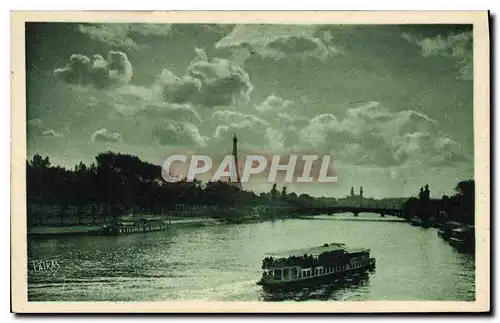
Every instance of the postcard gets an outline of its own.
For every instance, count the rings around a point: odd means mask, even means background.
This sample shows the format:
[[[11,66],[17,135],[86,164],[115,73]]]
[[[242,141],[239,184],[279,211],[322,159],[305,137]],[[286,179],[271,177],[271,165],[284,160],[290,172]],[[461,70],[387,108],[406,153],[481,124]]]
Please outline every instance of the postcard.
[[[489,15],[482,11],[367,12],[84,12],[12,12],[12,177],[11,224],[12,311],[18,313],[97,313],[294,312],[348,313],[385,312],[489,312],[490,306],[490,168]]]

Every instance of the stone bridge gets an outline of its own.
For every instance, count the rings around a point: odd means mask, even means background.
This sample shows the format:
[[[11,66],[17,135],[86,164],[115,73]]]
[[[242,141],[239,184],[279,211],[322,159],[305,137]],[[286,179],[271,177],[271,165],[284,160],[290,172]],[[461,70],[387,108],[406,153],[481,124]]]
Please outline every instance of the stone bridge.
[[[396,208],[374,207],[350,206],[330,206],[328,207],[298,207],[295,211],[299,213],[314,214],[324,214],[331,215],[339,213],[352,213],[357,216],[361,213],[372,213],[379,214],[383,217],[387,215],[388,216],[395,216],[400,218],[404,216],[404,210]]]

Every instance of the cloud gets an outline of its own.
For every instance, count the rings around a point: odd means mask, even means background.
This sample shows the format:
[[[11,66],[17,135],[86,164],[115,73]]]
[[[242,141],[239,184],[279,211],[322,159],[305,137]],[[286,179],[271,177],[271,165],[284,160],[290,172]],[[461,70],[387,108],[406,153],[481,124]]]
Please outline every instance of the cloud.
[[[244,146],[269,147],[269,140],[267,136],[270,126],[268,122],[254,115],[228,110],[219,110],[212,113],[212,123],[217,125],[212,136],[212,140],[211,145],[216,146],[225,142],[236,134],[240,138],[241,144]]]
[[[328,140],[328,136],[331,132],[340,130],[340,124],[336,117],[332,114],[322,114],[316,116],[309,121],[308,125],[301,129],[299,135],[301,144],[309,145],[314,147],[327,145]]]
[[[178,121],[187,123],[196,124],[200,124],[202,120],[200,115],[195,108],[188,104],[173,104],[162,102],[155,102],[147,104],[145,109],[139,112],[138,115],[144,116],[152,120],[165,119]]]
[[[236,111],[228,110],[217,110],[212,113],[212,118],[218,122],[229,124],[248,124],[252,126],[267,127],[269,126],[269,123],[262,119],[256,116]]]
[[[159,101],[155,96],[154,92],[150,89],[145,87],[128,84],[117,88],[115,88],[106,93],[106,97],[103,99],[119,113],[125,116],[129,116],[134,115],[141,111],[146,110],[149,103]]]
[[[296,144],[299,138],[298,134],[301,128],[308,124],[309,120],[301,115],[299,111],[297,111],[295,102],[291,100],[287,100],[280,97],[275,94],[271,94],[261,103],[254,106],[257,114],[262,120],[266,120],[272,126],[266,130],[266,135],[272,149],[289,148]]]
[[[57,132],[53,129],[48,129],[45,125],[44,121],[42,119],[38,118],[33,118],[35,119],[28,120],[27,123],[27,135],[31,137],[60,137],[64,136],[61,133]]]
[[[289,108],[294,104],[291,100],[286,100],[274,94],[272,94],[266,98],[261,104],[255,107],[259,112],[264,113],[269,112],[274,114],[276,113],[280,113],[289,112]]]
[[[401,165],[405,163],[416,163],[432,165],[447,165],[471,160],[460,145],[440,132],[436,121],[423,114],[411,110],[396,112],[392,112],[378,102],[370,102],[358,107],[348,109],[343,117],[338,117],[332,114],[322,114],[310,119],[308,124],[299,131],[299,138],[296,142],[296,147],[310,147],[318,151],[330,152],[334,159],[355,165],[392,166]]]
[[[471,158],[465,154],[462,147],[457,143],[451,139],[446,137],[442,137],[436,138],[429,133],[416,132],[403,135],[402,141],[395,153],[403,160],[408,160],[411,162],[423,163],[433,166],[445,166],[467,161],[471,161]]]
[[[187,146],[204,147],[205,145],[206,138],[202,136],[199,132],[198,128],[194,125],[189,123],[181,122],[176,122],[167,120],[154,126],[152,130],[152,134],[153,138],[157,139],[161,145],[180,146]]]
[[[421,50],[423,57],[440,56],[448,57],[455,60],[457,68],[458,68],[462,78],[466,80],[472,80],[473,76],[473,36],[471,31],[469,31],[446,35],[447,36],[439,35],[432,37],[419,37],[410,33],[403,33],[401,37],[417,45]]]
[[[106,129],[104,128],[97,131],[93,134],[91,138],[93,142],[108,142],[115,143],[121,141],[121,134],[116,132],[110,132]]]
[[[414,133],[421,132],[428,133],[433,135],[437,135],[439,131],[437,121],[421,113],[414,111],[410,110],[406,110],[395,113],[391,115],[391,122],[390,127],[398,130],[396,135],[404,135],[410,133]]]
[[[174,24],[160,23],[156,24],[152,23],[145,24],[141,23],[89,23],[85,24],[80,24],[78,27],[80,33],[87,35],[91,38],[116,48],[120,48],[130,50],[138,50],[152,47],[151,42],[147,37],[154,37],[156,41],[162,38],[166,38],[172,35],[186,34],[190,36],[195,32],[197,33],[204,32],[217,35],[225,35],[232,29],[233,25],[227,24]]]
[[[120,47],[128,49],[137,49],[142,47],[146,47],[146,45],[137,42],[145,36],[168,36],[172,33],[173,25],[169,24],[163,24],[117,23],[111,23],[109,24],[85,24],[79,25],[79,31],[84,34],[88,35],[92,38],[115,47]]]
[[[150,86],[129,84],[132,69],[118,63],[129,62],[125,54],[119,55],[112,51],[107,61],[96,55],[93,60],[83,55],[73,55],[68,65],[64,68],[56,70],[55,74],[68,83],[61,91],[73,99],[67,103],[72,106],[75,101],[82,102],[77,108],[76,115],[85,117],[95,113],[119,123],[121,117],[130,121],[139,126],[149,128],[146,130],[162,143],[172,142],[175,138],[190,144],[203,146],[206,138],[201,135],[197,127],[203,125],[205,117],[210,118],[212,110],[202,109],[202,115],[197,111],[201,107],[211,107],[226,108],[249,100],[249,96],[253,88],[248,75],[242,68],[226,60],[215,58],[210,62],[204,50],[196,48],[195,56],[189,65],[184,76],[180,78],[167,70]],[[211,120],[207,120],[209,129],[203,130],[212,135],[217,125],[211,124]],[[235,123],[235,127],[240,128],[246,125]],[[101,91],[105,86],[107,91]],[[91,84],[97,86],[85,86]]]
[[[72,54],[66,67],[55,69],[54,74],[62,80],[68,83],[81,85],[92,84],[99,88],[106,87],[115,84],[128,84],[131,80],[133,75],[132,66],[125,53],[116,51],[109,51],[107,59],[105,59],[100,55],[94,55],[92,59],[82,54]]]
[[[211,61],[209,61],[205,52],[201,49],[196,49],[196,56],[191,62],[184,76],[179,78],[175,74],[168,70],[163,71],[159,81],[163,97],[165,101],[173,103],[190,103],[204,107],[225,106],[242,102],[247,103],[253,88],[248,73],[239,66],[225,59],[215,58]]]
[[[62,137],[62,134],[57,132],[56,131],[52,129],[48,129],[48,130],[43,131],[42,135],[45,137]]]
[[[297,113],[293,108],[294,102],[290,100],[286,100],[274,94],[268,97],[260,104],[256,105],[245,112],[230,110],[217,110],[211,114],[210,123],[217,125],[212,137],[215,146],[235,134],[241,139],[240,143],[249,147],[261,149],[271,149],[276,151],[292,147],[296,144],[299,138],[298,134],[301,128],[308,124],[309,120]]]
[[[267,58],[276,59],[281,59],[293,57],[298,58],[314,58],[323,60],[341,53],[340,49],[331,43],[332,38],[323,33],[320,36],[316,35],[317,29],[315,26],[292,25],[239,25],[234,28],[232,32],[217,42],[214,46],[218,49],[227,48],[235,51],[239,61],[243,61],[247,58],[254,54]],[[246,55],[241,54],[241,51],[246,52]]]
[[[28,135],[34,134],[35,135],[39,134],[43,132],[43,121],[39,118],[33,118],[35,119],[28,120],[27,123],[27,129]]]
[[[161,95],[154,89],[146,87],[133,85],[129,84],[121,87],[115,88],[105,93],[102,99],[103,103],[110,106],[121,115],[127,117],[133,116],[144,117],[147,121],[170,120],[184,122],[200,125],[202,119],[195,107],[190,104],[181,104],[166,102],[162,99]]]

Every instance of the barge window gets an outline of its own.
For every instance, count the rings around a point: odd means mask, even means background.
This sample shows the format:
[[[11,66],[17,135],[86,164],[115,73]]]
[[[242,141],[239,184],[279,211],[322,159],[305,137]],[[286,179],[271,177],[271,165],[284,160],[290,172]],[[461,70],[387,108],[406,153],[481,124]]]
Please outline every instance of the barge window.
[[[297,279],[298,277],[298,272],[297,268],[291,268],[291,279]]]
[[[289,268],[285,268],[284,270],[283,268],[283,278],[284,280],[288,280],[290,279],[289,275],[290,277],[290,270]]]
[[[281,280],[282,278],[282,269],[274,269],[274,279],[277,280]]]

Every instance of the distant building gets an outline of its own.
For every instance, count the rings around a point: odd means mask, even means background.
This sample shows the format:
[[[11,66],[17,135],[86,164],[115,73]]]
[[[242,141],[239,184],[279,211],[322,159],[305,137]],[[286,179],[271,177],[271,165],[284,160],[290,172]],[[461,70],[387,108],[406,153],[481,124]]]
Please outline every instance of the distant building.
[[[347,195],[346,197],[338,199],[338,204],[343,205],[341,204],[349,205],[353,205],[360,206],[366,204],[367,201],[372,199],[367,199],[363,197],[364,190],[363,192],[363,187],[360,187],[359,194],[360,195],[355,195],[354,187],[351,187],[350,191],[350,195]]]
[[[398,209],[403,207],[403,204],[409,199],[406,197],[392,197],[380,198],[366,197],[364,194],[364,189],[361,185],[358,196],[355,194],[354,187],[351,187],[350,194],[344,197],[338,198],[336,201],[336,205],[355,206],[362,207],[385,208],[393,208]],[[424,187],[422,188],[423,195],[425,195]]]
[[[363,199],[363,187],[361,186],[359,191],[359,195],[356,195],[354,191],[354,187],[351,187],[350,196],[345,197],[347,198],[362,199]]]

